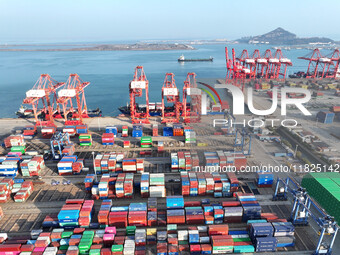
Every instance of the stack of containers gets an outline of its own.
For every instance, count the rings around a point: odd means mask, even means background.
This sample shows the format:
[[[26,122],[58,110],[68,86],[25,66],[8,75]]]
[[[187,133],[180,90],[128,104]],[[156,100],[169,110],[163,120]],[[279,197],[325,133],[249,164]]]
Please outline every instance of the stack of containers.
[[[190,152],[184,152],[185,164],[185,171],[191,171],[192,169],[192,163],[191,156]]]
[[[185,169],[186,163],[185,159],[185,155],[183,151],[179,152],[178,153],[178,159],[179,171],[184,171]]]
[[[185,217],[184,204],[184,200],[183,196],[169,196],[166,198],[167,214],[167,224],[185,224]]]
[[[203,195],[202,196],[206,195],[207,186],[206,179],[204,175],[204,173],[197,173],[198,185],[198,194],[199,196]]]
[[[255,251],[254,247],[252,243],[247,230],[235,230],[233,231],[229,230],[229,236],[231,236],[233,240],[234,244],[234,253],[254,253]]]
[[[73,155],[75,152],[75,144],[71,143],[73,144],[69,144],[65,146],[64,147],[62,151],[62,154],[65,155]]]
[[[12,190],[14,182],[12,178],[4,178],[0,180],[0,203],[4,203],[8,201],[10,197]]]
[[[152,129],[152,136],[158,136],[158,124],[153,124]]]
[[[113,126],[107,126],[105,130],[105,133],[113,133],[114,135],[114,137],[116,137],[118,133],[118,131],[117,127]]]
[[[140,188],[141,192],[141,197],[145,197],[143,198],[149,197],[149,177],[150,177],[148,172],[144,173],[142,173],[141,178]]]
[[[59,175],[71,175],[73,172],[72,167],[73,163],[77,161],[77,156],[75,155],[71,155],[73,156],[65,156],[58,162],[57,166]]]
[[[86,124],[82,125],[76,125],[76,133],[79,134],[87,134],[88,132],[88,128]]]
[[[173,127],[173,136],[183,136],[184,134],[183,126],[179,124],[174,124]]]
[[[32,139],[33,137],[34,136],[35,136],[37,132],[37,128],[33,125],[27,125],[29,126],[25,126],[23,130],[23,135],[25,139]]]
[[[33,182],[29,181],[24,181],[21,185],[21,187],[17,193],[15,194],[14,199],[15,202],[25,202],[29,196],[30,196],[33,191]]]
[[[72,170],[73,174],[80,174],[80,173],[82,170],[84,166],[84,160],[82,159],[77,159],[77,161],[72,164]]]
[[[0,176],[9,177],[14,177],[17,175],[20,158],[16,157],[7,157],[1,162],[0,167]]]
[[[57,130],[58,129],[54,126],[50,126],[52,127],[45,127],[41,128],[41,133],[43,138],[48,139],[50,139]]]
[[[150,180],[149,191],[150,197],[164,197],[166,196],[165,181],[165,174],[163,173],[156,174],[152,173],[150,175],[149,182]]]
[[[142,137],[143,135],[143,126],[141,125],[133,125],[132,136],[133,137]]]
[[[228,234],[228,232],[229,228],[227,224],[224,224],[220,225],[210,225],[208,228],[208,233],[211,238],[211,242],[213,247],[212,250],[213,250],[213,254],[224,253],[229,253],[233,252],[233,247],[234,243],[232,238]]]
[[[264,187],[272,187],[273,183],[274,177],[273,173],[267,172],[257,172],[256,180],[257,186],[261,188]]]
[[[129,141],[124,141],[123,144],[123,148],[130,148],[131,142]]]
[[[194,172],[189,172],[189,177],[190,185],[189,196],[198,196],[198,181],[196,175],[196,173]]]
[[[237,200],[240,201],[241,204],[243,208],[243,221],[246,221],[256,219],[260,219],[261,217],[261,207],[253,194],[249,193],[236,193]]]
[[[224,222],[227,223],[241,223],[243,218],[243,208],[240,206],[227,206],[229,207],[224,207]]]
[[[111,207],[111,211],[109,213],[109,218],[108,220],[109,226],[114,226],[117,228],[126,228],[128,225],[128,207]]]
[[[197,141],[196,136],[196,132],[194,131],[185,131],[185,143],[188,144],[196,144]]]
[[[82,227],[89,227],[94,209],[94,201],[92,200],[85,200],[80,211],[79,216],[79,226]]]
[[[80,146],[91,146],[92,144],[92,135],[88,133],[81,133],[83,134],[79,134],[79,140]]]
[[[128,126],[123,126],[122,129],[122,137],[128,137]]]
[[[99,197],[101,199],[106,199],[108,198],[109,190],[109,178],[110,178],[109,174],[103,174],[98,185]]]
[[[227,172],[227,174],[230,184],[230,191],[233,192],[237,192],[239,187],[239,183],[238,179],[235,174],[234,172]]]
[[[152,146],[152,137],[150,136],[142,136],[141,139],[141,148],[151,148]]]
[[[321,122],[325,124],[332,124],[335,116],[335,113],[334,112],[326,111],[322,111],[318,112],[316,116],[317,120],[317,121]]]
[[[220,174],[215,172],[211,174],[213,175],[212,176],[214,181],[214,197],[222,197],[222,193],[223,185]]]
[[[93,174],[87,174],[84,181],[85,186],[85,190],[88,192],[91,192],[91,188],[92,189],[95,178],[95,175]]]
[[[179,166],[178,156],[177,153],[171,153],[171,172],[178,172]]]
[[[4,139],[4,143],[6,148],[8,148],[16,146],[25,146],[24,135],[18,134],[20,135],[11,135],[8,137]]]
[[[199,158],[197,152],[192,152],[191,155],[192,164],[192,168],[195,169],[198,167],[199,167]]]
[[[118,175],[115,186],[116,197],[119,198],[132,198],[133,194],[133,181],[134,177],[133,173],[121,173],[123,174],[118,174]]]
[[[103,200],[103,201],[99,210],[98,217],[98,223],[99,223],[101,227],[107,227],[109,224],[109,219],[108,219],[111,207],[112,207],[112,200],[110,199],[106,200]]]
[[[163,127],[163,136],[173,136],[173,128],[171,127]]]
[[[224,211],[222,206],[220,206],[216,205],[215,207],[214,205],[214,224],[222,224],[224,220]]]
[[[25,154],[26,150],[26,147],[24,146],[12,146],[11,148],[11,152],[15,152],[13,153],[19,152],[17,153]]]
[[[185,207],[186,223],[190,225],[200,224],[204,224],[204,213],[202,207],[198,206],[199,207]]]
[[[272,252],[276,250],[277,246],[277,240],[274,236],[273,238],[274,230],[274,229],[271,223],[251,223],[250,229],[249,233],[255,247],[257,253],[258,252]]]
[[[295,229],[294,225],[290,222],[274,222],[272,223],[274,230],[274,237],[276,237],[277,241],[277,247],[287,247],[294,246],[295,240],[294,235]]]
[[[147,203],[130,203],[129,208],[128,220],[128,224],[129,226],[133,226],[146,227],[147,225]]]
[[[68,133],[70,137],[71,136],[72,137],[76,135],[77,133],[76,128],[75,126],[67,125],[69,126],[65,126],[63,129],[63,133]]]
[[[78,223],[79,218],[80,210],[84,201],[83,199],[67,199],[65,204],[61,209],[61,210],[58,215],[58,219],[60,227],[78,227],[79,225],[79,221]]]
[[[115,137],[114,133],[104,133],[102,136],[102,144],[105,145],[114,145],[114,137]]]

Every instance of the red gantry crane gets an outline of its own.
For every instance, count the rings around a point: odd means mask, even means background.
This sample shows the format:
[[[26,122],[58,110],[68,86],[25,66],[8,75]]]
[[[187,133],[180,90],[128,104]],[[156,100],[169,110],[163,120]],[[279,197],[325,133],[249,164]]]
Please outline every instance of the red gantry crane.
[[[229,81],[233,79],[250,79],[255,78],[255,72],[251,71],[252,70],[242,64],[242,62],[246,62],[245,58],[246,57],[242,56],[242,61],[241,61],[235,57],[235,51],[236,50],[232,49],[232,58],[230,59],[228,54],[228,50],[225,46],[225,50],[226,60],[227,70],[226,81]],[[249,59],[248,53],[246,51],[246,56]]]
[[[275,53],[274,59],[278,59],[279,60],[278,64],[276,61],[276,65],[277,69],[276,68],[274,74],[273,72],[274,79],[283,80],[286,78],[287,70],[288,66],[292,66],[293,65],[291,60],[285,57],[284,56],[281,50],[282,49],[277,49]]]
[[[307,71],[306,76],[306,78],[321,79],[325,77],[325,71],[329,69],[332,64],[332,60],[330,58],[323,56],[318,48],[312,51],[312,53],[298,58],[301,59],[308,60],[309,62]]]
[[[340,59],[340,54],[339,49],[335,49],[330,55],[329,57],[332,63],[329,65],[328,66],[326,73],[326,78],[330,78],[339,79],[340,77],[340,65],[339,67]]]
[[[57,102],[62,105],[63,114],[65,121],[65,126],[69,122],[68,118],[70,114],[72,119],[77,119],[79,124],[83,124],[83,118],[88,118],[86,101],[85,98],[85,93],[84,89],[91,83],[89,82],[85,82],[81,80],[78,74],[70,74],[64,89],[61,89],[58,93],[58,98]],[[76,109],[74,105],[73,99],[76,99]]]
[[[55,126],[54,121],[53,114],[59,109],[56,103],[57,99],[56,90],[66,83],[56,81],[51,78],[49,74],[42,74],[39,78],[35,84],[32,89],[26,92],[26,97],[23,101],[23,104],[28,104],[32,106],[32,108],[36,124],[40,126]],[[42,112],[45,116],[45,121],[40,121],[38,117]],[[41,109],[38,109],[40,100],[43,106]],[[53,96],[53,100],[51,104],[51,96]]]
[[[201,90],[197,88],[196,78],[196,74],[194,73],[188,73],[187,76],[186,80],[184,81],[183,94],[182,115],[183,119],[185,123],[195,123],[200,121],[201,113]],[[188,107],[189,100],[189,96],[190,98],[190,104]]]
[[[179,121],[182,104],[179,100],[179,92],[177,88],[175,83],[174,74],[172,73],[166,73],[166,74],[162,89],[162,123],[178,123]],[[174,110],[165,112],[166,108],[165,103],[165,98],[167,102],[168,103],[172,103],[174,107],[166,107]]]
[[[130,103],[130,110],[131,120],[133,124],[143,123],[148,124],[150,123],[149,118],[149,92],[148,87],[149,83],[146,77],[145,73],[143,69],[143,66],[137,66],[135,69],[134,77],[132,81],[131,81],[129,85]],[[143,88],[145,91],[146,107],[145,111],[140,111],[136,102],[136,97],[142,97],[143,95]]]

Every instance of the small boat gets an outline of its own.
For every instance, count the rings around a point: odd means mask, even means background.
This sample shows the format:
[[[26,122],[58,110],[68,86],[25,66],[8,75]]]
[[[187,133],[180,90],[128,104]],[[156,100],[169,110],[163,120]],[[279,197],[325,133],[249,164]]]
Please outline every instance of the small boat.
[[[178,59],[178,62],[188,62],[203,61],[208,61],[212,62],[213,61],[213,57],[211,57],[204,59],[187,59],[183,56],[185,55],[181,55]]]

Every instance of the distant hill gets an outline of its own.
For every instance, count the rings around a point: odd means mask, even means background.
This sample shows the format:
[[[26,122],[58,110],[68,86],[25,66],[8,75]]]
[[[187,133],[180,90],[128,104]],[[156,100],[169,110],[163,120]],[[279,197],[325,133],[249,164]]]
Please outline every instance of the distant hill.
[[[314,43],[335,43],[332,39],[321,37],[300,38],[296,36],[296,34],[287,31],[280,27],[272,31],[262,35],[256,36],[243,37],[243,38],[237,40],[238,42],[243,43],[251,43],[249,44],[258,43],[264,44],[283,45],[296,45]]]

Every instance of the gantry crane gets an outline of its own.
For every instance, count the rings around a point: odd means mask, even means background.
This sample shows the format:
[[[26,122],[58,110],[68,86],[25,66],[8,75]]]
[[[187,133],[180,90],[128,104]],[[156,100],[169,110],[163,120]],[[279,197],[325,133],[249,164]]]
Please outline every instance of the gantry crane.
[[[225,47],[226,64],[227,68],[226,82],[227,82],[233,79],[246,79],[255,78],[255,72],[252,71],[248,68],[242,65],[242,63],[238,60],[237,60],[235,56],[235,51],[233,47],[232,52],[232,57],[230,60],[227,47]]]
[[[179,100],[179,92],[177,88],[175,83],[174,74],[172,73],[166,73],[166,74],[162,89],[162,123],[178,123],[179,121],[180,115],[180,111],[182,107],[182,103]],[[166,99],[167,103],[171,103],[174,105],[171,107],[166,107],[165,105],[165,101]],[[166,111],[166,108],[170,110]]]
[[[147,79],[144,71],[143,66],[137,66],[135,69],[134,77],[132,81],[131,81],[129,85],[130,103],[130,112],[131,120],[133,124],[143,123],[148,124],[150,123],[149,118],[149,94],[148,87],[149,83]],[[145,111],[140,111],[136,102],[136,97],[142,97],[143,93],[143,88],[145,91],[146,107]]]
[[[274,59],[278,59],[279,61],[280,62],[276,62],[275,65],[276,69],[274,69],[273,76],[274,79],[281,80],[279,79],[284,80],[286,76],[288,66],[292,66],[293,65],[291,60],[285,57],[284,56],[281,50],[282,49],[277,49],[274,56]]]
[[[332,63],[329,65],[328,66],[326,73],[326,78],[330,78],[339,79],[340,77],[340,65],[339,67],[340,61],[340,54],[339,49],[335,49],[330,55],[329,57]]]
[[[250,57],[247,50],[245,49],[244,49],[239,57],[236,58],[245,69],[249,69],[249,74],[246,74],[246,78],[250,79],[254,79],[255,78],[256,70],[256,61],[257,53],[255,50],[254,52],[252,56],[253,57]]]
[[[291,212],[290,221],[295,225],[308,225],[310,218],[314,220],[320,229],[318,233],[320,237],[316,248],[312,255],[318,255],[322,254],[331,255],[333,250],[334,243],[338,233],[339,227],[333,217],[329,215],[321,208],[317,204],[312,197],[309,196],[305,189],[300,186],[293,178],[287,177],[286,180],[277,177],[275,192],[273,198],[274,201],[279,200],[287,200],[289,194],[294,200],[294,204]]]
[[[330,58],[323,56],[319,49],[317,48],[312,51],[312,54],[308,54],[304,56],[298,58],[301,59],[308,60],[309,62],[307,71],[306,76],[306,78],[319,79],[321,79],[325,77],[325,71],[329,69],[332,64],[332,60]]]
[[[186,80],[184,81],[183,94],[182,115],[183,119],[185,123],[190,123],[199,122],[201,117],[201,90],[197,88],[196,78],[196,74],[194,73],[188,73],[187,76]],[[189,99],[188,97],[190,97],[190,105],[189,107],[187,106]]]
[[[71,113],[71,119],[78,119],[79,124],[83,123],[83,118],[88,118],[86,101],[85,98],[85,93],[84,89],[91,83],[89,82],[85,82],[81,80],[78,74],[70,74],[64,89],[61,89],[58,93],[58,98],[57,102],[62,105],[63,114],[65,121],[66,126],[68,122],[68,117]],[[73,99],[76,99],[76,109],[74,106]]]
[[[37,126],[54,126],[54,120],[53,115],[56,110],[58,110],[58,107],[56,103],[57,99],[56,90],[66,83],[56,81],[51,78],[49,74],[41,74],[39,78],[35,84],[32,89],[26,92],[26,97],[23,101],[23,104],[28,104],[32,106],[32,108],[35,120]],[[41,113],[45,115],[44,120],[46,121],[40,121],[38,117]],[[43,106],[41,109],[38,109],[40,100]],[[52,102],[51,101],[51,96],[53,97]]]

